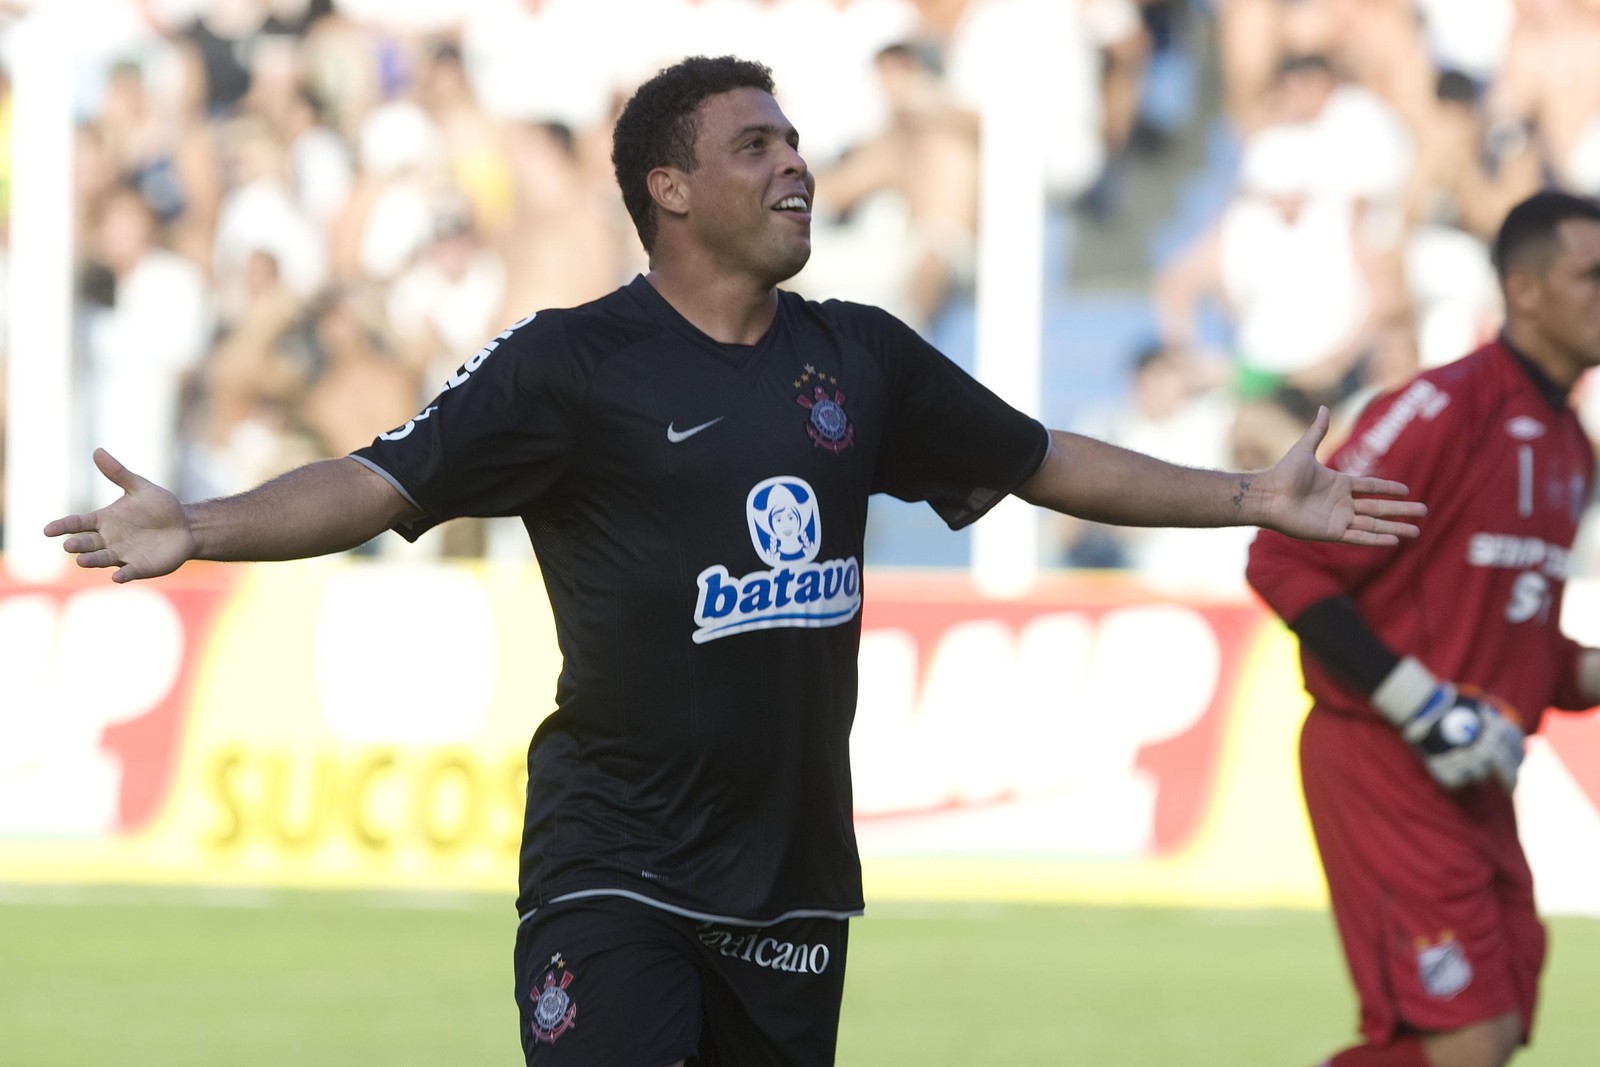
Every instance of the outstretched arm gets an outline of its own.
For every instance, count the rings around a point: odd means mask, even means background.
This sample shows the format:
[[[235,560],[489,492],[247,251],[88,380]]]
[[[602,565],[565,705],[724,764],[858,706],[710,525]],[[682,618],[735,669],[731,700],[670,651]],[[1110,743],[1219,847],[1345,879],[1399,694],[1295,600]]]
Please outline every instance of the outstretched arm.
[[[381,476],[349,458],[319,461],[292,471],[241,495],[184,505],[169,491],[130,471],[102,448],[93,455],[100,472],[125,492],[117,501],[92,513],[62,517],[45,526],[46,536],[70,535],[62,544],[82,568],[117,568],[111,579],[120,583],[168,574],[190,559],[233,561],[297,559],[345,550],[362,543],[415,512],[413,506]]]
[[[1409,520],[1421,518],[1427,510],[1421,502],[1391,499],[1408,493],[1405,484],[1382,479],[1353,477],[1327,468],[1316,459],[1315,450],[1328,429],[1328,411],[1323,407],[1312,426],[1275,466],[1264,471],[1235,473],[1186,468],[1079,435],[1053,430],[1050,450],[1040,469],[1016,494],[1034,504],[1101,523],[1134,526],[1206,527],[1254,524],[1299,538],[1367,545],[1393,545],[1420,532]]]

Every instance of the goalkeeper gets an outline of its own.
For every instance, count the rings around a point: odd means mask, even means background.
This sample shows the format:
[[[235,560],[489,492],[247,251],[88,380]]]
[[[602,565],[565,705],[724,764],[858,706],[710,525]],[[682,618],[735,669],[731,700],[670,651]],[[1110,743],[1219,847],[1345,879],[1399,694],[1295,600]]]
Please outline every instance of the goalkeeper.
[[[1360,1000],[1362,1044],[1334,1055],[1324,1067],[1499,1067],[1530,1037],[1546,945],[1511,798],[1525,739],[1548,706],[1579,711],[1600,702],[1600,653],[1562,636],[1559,621],[1571,547],[1593,488],[1596,461],[1567,395],[1584,371],[1600,364],[1600,202],[1557,193],[1539,193],[1510,210],[1492,248],[1507,310],[1499,339],[1452,363],[1427,371],[1368,405],[1330,465],[1347,473],[1403,480],[1431,506],[1420,538],[1394,548],[1359,552],[1260,533],[1251,548],[1247,579],[1300,638],[1305,684],[1314,701],[1300,738],[1302,784],[1348,966]]]

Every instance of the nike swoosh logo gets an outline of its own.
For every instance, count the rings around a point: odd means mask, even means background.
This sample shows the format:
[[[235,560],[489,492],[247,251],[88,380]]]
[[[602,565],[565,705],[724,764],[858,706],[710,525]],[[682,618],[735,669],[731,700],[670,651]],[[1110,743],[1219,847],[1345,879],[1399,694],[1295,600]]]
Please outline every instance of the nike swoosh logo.
[[[708,428],[722,421],[726,416],[720,416],[714,419],[682,431],[676,431],[674,427],[670,422],[666,432],[667,440],[671,443],[679,443]]]

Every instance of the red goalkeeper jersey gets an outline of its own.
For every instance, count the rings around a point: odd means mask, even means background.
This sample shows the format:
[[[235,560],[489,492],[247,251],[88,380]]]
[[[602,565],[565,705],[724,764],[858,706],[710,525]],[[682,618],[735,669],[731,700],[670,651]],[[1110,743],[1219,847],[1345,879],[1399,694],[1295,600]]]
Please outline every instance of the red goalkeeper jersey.
[[[1442,679],[1475,684],[1513,704],[1531,734],[1547,706],[1580,709],[1590,705],[1576,692],[1576,644],[1559,632],[1559,621],[1571,550],[1594,475],[1595,455],[1575,414],[1552,384],[1502,343],[1494,343],[1450,364],[1429,371],[1369,404],[1329,464],[1337,470],[1403,481],[1430,508],[1418,538],[1389,549],[1303,542],[1263,530],[1251,546],[1247,580],[1281,617],[1292,622],[1310,606],[1338,594],[1350,594],[1370,626],[1397,654],[1413,654]],[[1377,716],[1361,693],[1302,650],[1305,687],[1326,710],[1357,716]]]

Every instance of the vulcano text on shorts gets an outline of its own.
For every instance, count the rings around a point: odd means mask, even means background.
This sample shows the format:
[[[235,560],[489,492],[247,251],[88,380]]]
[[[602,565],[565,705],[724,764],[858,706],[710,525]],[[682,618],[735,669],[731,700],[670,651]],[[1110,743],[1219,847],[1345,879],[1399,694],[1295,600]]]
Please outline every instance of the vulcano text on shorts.
[[[830,964],[831,952],[826,944],[813,945],[781,941],[757,931],[736,932],[723,927],[705,927],[697,934],[702,944],[726,957],[736,958],[768,969],[800,974],[822,974]]]

